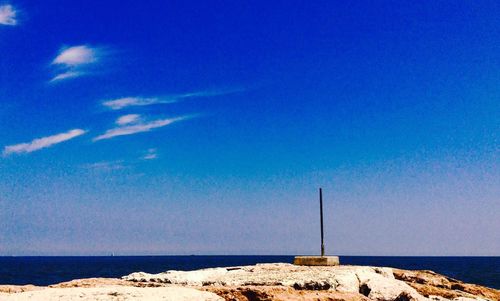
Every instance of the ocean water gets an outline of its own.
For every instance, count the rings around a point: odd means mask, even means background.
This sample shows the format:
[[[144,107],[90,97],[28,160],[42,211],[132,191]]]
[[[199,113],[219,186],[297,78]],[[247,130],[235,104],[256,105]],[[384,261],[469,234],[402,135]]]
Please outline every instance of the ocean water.
[[[259,263],[284,262],[291,263],[294,256],[101,256],[93,257],[0,257],[0,284],[23,284],[46,285],[53,284],[74,279],[94,277],[119,277],[138,271],[157,273],[169,270],[193,270],[202,268],[247,265]],[[340,256],[341,264],[384,266],[413,270],[420,269],[431,270],[466,282],[479,284],[494,288],[500,289],[500,257],[384,257],[362,256]]]

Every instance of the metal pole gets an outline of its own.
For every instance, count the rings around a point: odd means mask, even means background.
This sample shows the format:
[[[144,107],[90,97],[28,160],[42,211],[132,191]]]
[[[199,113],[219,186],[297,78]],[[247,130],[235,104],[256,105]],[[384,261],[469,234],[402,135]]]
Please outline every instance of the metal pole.
[[[320,217],[321,235],[321,256],[324,256],[325,254],[324,241],[323,220],[323,205],[322,190],[323,189],[319,188],[320,200]]]

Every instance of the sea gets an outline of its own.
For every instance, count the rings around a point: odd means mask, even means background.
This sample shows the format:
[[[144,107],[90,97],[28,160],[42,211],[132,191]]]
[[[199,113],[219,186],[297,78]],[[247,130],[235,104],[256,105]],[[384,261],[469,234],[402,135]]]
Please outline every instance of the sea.
[[[0,257],[0,284],[6,284],[23,285],[27,284],[40,285],[48,285],[76,279],[95,277],[120,277],[138,271],[157,273],[169,270],[194,270],[204,268],[249,265],[260,263],[273,263],[277,262],[292,263],[293,256],[194,256],[83,256],[73,257],[69,256],[59,257],[55,256],[45,257]],[[413,270],[431,270],[465,282],[478,284],[493,288],[500,289],[500,257],[410,257],[368,256],[340,256],[341,264],[379,266],[392,267]]]

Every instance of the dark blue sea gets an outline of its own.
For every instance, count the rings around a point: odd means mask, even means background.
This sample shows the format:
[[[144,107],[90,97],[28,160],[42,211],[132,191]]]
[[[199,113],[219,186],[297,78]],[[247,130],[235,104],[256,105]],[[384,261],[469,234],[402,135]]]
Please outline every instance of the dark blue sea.
[[[277,262],[293,262],[293,256],[110,256],[100,257],[0,257],[0,284],[23,284],[46,285],[53,284],[74,279],[94,277],[119,277],[138,271],[157,273],[169,270],[192,270],[211,267],[219,267]],[[500,257],[389,257],[341,256],[340,259],[342,264],[360,265],[383,266],[414,270],[419,269],[431,270],[470,283],[474,283],[500,289]]]

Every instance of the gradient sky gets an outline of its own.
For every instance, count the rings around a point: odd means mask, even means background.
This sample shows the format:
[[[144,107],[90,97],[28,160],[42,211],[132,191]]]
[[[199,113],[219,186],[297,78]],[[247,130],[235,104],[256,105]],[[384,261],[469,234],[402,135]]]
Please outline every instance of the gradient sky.
[[[324,188],[326,251],[331,254],[354,255],[500,255],[500,5],[498,1],[309,1],[56,1],[0,0],[0,255],[211,254],[313,254],[319,252],[318,186]]]

